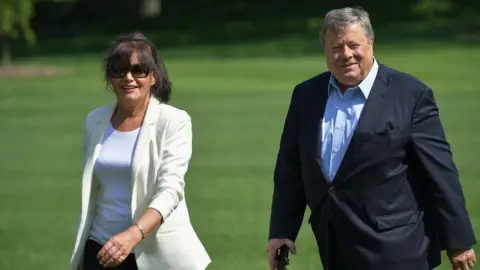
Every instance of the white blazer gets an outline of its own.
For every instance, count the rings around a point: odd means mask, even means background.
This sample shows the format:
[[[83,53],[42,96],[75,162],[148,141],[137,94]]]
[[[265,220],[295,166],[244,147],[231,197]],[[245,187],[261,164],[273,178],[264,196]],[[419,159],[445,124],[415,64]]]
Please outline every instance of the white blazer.
[[[191,224],[184,194],[184,177],[191,157],[192,147],[192,128],[190,116],[184,111],[160,102],[152,96],[138,137],[132,164],[132,198],[131,202],[132,222],[138,220],[145,212],[148,206],[158,210],[164,218],[163,224],[156,230],[152,232],[135,247],[134,252],[139,270],[204,270],[210,264],[211,260]],[[84,125],[83,158],[83,167],[81,212],[77,227],[76,239],[70,263],[71,270],[83,270],[83,253],[95,213],[96,202],[98,195],[98,182],[93,175],[94,164],[102,145],[103,138],[116,105],[112,104],[92,110],[87,116]]]

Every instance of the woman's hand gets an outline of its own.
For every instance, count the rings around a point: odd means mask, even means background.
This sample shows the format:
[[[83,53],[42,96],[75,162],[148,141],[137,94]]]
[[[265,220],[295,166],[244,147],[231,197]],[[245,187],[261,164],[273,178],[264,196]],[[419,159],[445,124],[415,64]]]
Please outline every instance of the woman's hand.
[[[132,225],[129,229],[114,236],[104,245],[97,255],[97,259],[99,259],[99,263],[105,267],[114,267],[120,265],[132,251],[135,246],[141,241],[143,237],[147,237],[150,233],[162,223],[163,219],[162,215],[156,210],[148,207],[146,213],[135,223],[141,225],[144,236],[137,225]]]
[[[125,231],[118,234],[112,237],[102,248],[97,255],[100,264],[105,267],[115,267],[121,264],[127,257],[131,253],[133,249],[142,239],[142,235],[139,229],[134,225]]]

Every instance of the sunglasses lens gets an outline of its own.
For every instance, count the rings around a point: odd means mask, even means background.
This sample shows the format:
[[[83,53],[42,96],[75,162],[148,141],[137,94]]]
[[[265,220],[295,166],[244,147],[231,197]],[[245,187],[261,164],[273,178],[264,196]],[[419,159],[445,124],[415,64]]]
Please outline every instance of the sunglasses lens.
[[[114,77],[119,78],[123,77],[125,74],[125,72],[122,72],[117,70],[114,70],[110,71],[110,76]]]
[[[128,69],[123,68],[122,69],[120,65],[114,64],[110,64],[108,67],[108,68],[107,72],[109,76],[119,78],[124,76]]]
[[[131,68],[131,72],[133,77],[138,78],[143,78],[147,76],[148,76],[149,72],[148,68],[141,65],[133,65]]]
[[[107,74],[111,77],[117,78],[121,78],[125,76],[128,72],[131,72],[131,75],[135,78],[143,78],[147,77],[150,72],[150,69],[145,65],[138,64],[132,65],[128,65],[112,64],[108,66]]]

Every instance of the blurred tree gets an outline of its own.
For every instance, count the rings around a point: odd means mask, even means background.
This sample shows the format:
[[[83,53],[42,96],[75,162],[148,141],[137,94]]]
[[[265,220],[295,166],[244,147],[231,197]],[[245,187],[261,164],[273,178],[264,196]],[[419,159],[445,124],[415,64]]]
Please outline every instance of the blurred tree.
[[[448,12],[449,11],[453,8],[453,2],[455,1],[449,0],[418,0],[412,7],[412,11],[414,14],[421,15],[425,16],[430,19],[439,14]]]
[[[141,9],[140,14],[142,18],[153,17],[157,17],[160,15],[161,11],[161,0],[143,0],[141,7]]]
[[[11,65],[11,58],[10,41],[22,37],[29,43],[31,44],[35,43],[35,34],[31,27],[30,22],[34,14],[34,4],[37,2],[44,2],[48,1],[53,2],[59,2],[76,1],[74,0],[0,0],[0,41],[2,50],[1,54],[2,58],[1,65],[6,66]]]
[[[33,14],[33,0],[0,0],[0,37],[2,49],[2,66],[10,65],[11,61],[10,48],[10,39],[17,39],[22,34],[25,39],[30,43],[34,42],[34,34],[30,27],[29,21]]]

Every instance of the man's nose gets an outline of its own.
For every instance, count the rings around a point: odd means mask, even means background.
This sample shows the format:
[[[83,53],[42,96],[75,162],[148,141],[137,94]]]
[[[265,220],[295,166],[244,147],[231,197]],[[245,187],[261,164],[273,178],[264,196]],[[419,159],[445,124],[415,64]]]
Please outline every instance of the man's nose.
[[[353,52],[348,46],[344,46],[343,49],[343,50],[342,54],[345,59],[351,59],[349,58],[353,57]]]

